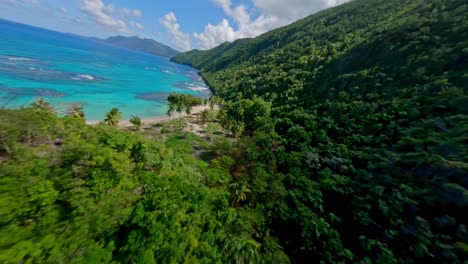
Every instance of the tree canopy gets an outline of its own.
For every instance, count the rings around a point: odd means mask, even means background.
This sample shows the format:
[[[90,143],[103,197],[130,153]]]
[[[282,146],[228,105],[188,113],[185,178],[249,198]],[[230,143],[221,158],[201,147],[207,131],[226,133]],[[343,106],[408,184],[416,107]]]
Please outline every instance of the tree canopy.
[[[226,101],[221,111],[221,123],[244,141],[241,161],[236,160],[235,181],[252,191],[241,205],[259,209],[266,215],[271,234],[277,237],[292,262],[355,263],[461,263],[467,259],[468,234],[466,230],[468,202],[468,147],[465,135],[468,131],[468,66],[467,53],[468,41],[467,4],[461,0],[408,1],[402,0],[355,0],[335,8],[326,10],[285,27],[264,34],[256,38],[226,43],[208,51],[192,51],[178,55],[172,60],[198,68],[217,95]],[[260,108],[252,107],[255,100],[264,102]]]
[[[225,129],[204,138],[180,129],[167,130],[164,123],[136,131],[116,127],[121,118],[118,108],[107,112],[105,124],[89,126],[74,111],[65,117],[57,117],[53,108],[43,100],[21,110],[0,109],[0,263],[465,263],[468,258],[468,180],[468,41],[467,4],[462,0],[355,0],[254,38],[227,43],[208,51],[193,51],[176,56],[174,60],[197,67],[217,95],[209,102],[222,106],[217,116],[210,109],[199,118],[218,123]],[[168,113],[189,111],[202,100],[188,95],[170,94]]]
[[[168,109],[167,114],[170,115],[175,111],[179,113],[184,112],[187,114],[190,114],[193,107],[202,104],[202,99],[198,97],[188,94],[183,94],[171,93],[168,97]]]

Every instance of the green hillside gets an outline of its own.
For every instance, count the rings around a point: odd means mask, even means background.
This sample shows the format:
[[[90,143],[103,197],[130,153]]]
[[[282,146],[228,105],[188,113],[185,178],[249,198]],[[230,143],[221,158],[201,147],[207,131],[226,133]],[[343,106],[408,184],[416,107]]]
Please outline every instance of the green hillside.
[[[151,39],[145,39],[137,37],[114,36],[100,41],[102,41],[114,45],[126,48],[145,52],[161,56],[170,58],[180,53],[180,52],[175,50],[170,47]]]
[[[284,263],[288,261],[276,239],[267,233],[264,216],[258,211],[237,208],[242,196],[236,193],[241,186],[231,184],[230,169],[235,164],[231,157],[235,151],[229,140],[213,134],[210,141],[183,130],[185,122],[176,119],[168,123],[149,126],[139,131],[110,126],[110,119],[119,121],[115,111],[110,111],[106,117],[108,125],[103,124],[92,126],[86,125],[79,108],[74,107],[67,117],[61,118],[50,112],[52,108],[42,100],[33,106],[18,110],[0,109],[0,263],[228,263],[232,260],[240,260],[246,263],[265,261],[272,263]],[[260,253],[260,242],[250,238],[254,234],[262,244]]]
[[[264,34],[256,38],[227,43],[208,51],[192,51],[178,55],[172,60],[198,68],[217,95],[226,101],[222,109],[225,128],[250,139],[253,146],[245,151],[250,160],[248,172],[238,179],[260,193],[247,201],[245,206],[261,209],[267,217],[269,226],[292,261],[298,263],[314,261],[355,263],[461,263],[467,259],[468,235],[466,228],[468,203],[468,38],[467,3],[462,0],[356,0],[336,8],[326,10],[285,27]],[[256,180],[269,176],[269,181],[260,187]]]
[[[133,127],[118,127],[121,115],[117,107],[108,111],[102,124],[86,125],[82,105],[71,105],[65,112],[56,110],[44,99],[18,110],[0,109],[0,263],[362,263],[468,263],[468,72],[468,7],[465,0],[355,0],[341,6],[324,11],[255,38],[226,43],[209,51],[192,51],[178,55],[172,60],[197,67],[216,93],[209,101],[204,111],[192,116],[155,124],[141,124],[140,117],[132,116]],[[188,112],[202,101],[192,96],[169,94],[168,114]]]

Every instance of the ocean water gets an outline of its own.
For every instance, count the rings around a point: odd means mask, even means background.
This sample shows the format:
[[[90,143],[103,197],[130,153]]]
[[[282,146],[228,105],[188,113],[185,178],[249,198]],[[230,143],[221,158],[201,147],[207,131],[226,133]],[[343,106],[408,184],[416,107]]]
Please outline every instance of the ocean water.
[[[78,103],[83,105],[87,120],[92,121],[102,120],[106,112],[115,107],[119,108],[126,120],[134,114],[145,118],[165,115],[167,108],[167,95],[172,92],[191,94],[204,98],[210,96],[210,90],[200,77],[195,69],[170,62],[167,58],[112,46],[91,39],[69,34],[64,34],[6,21],[0,19],[0,108],[17,108],[28,105],[37,98],[44,98],[55,106],[59,114],[64,114],[70,104]]]

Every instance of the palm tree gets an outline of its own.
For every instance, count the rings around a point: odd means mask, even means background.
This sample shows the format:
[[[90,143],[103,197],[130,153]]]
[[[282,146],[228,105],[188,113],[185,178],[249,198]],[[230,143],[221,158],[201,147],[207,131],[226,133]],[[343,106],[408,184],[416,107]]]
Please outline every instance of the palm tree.
[[[168,105],[168,109],[166,113],[169,117],[170,117],[175,110],[175,107],[170,101]]]
[[[208,119],[208,117],[209,113],[208,110],[204,110],[200,113],[199,117],[200,115],[200,120],[202,124],[202,125],[206,125],[205,124]]]
[[[260,256],[259,252],[261,245],[252,239],[241,238],[233,240],[226,244],[225,249],[230,259],[230,263],[240,264],[255,263],[260,263]]]
[[[137,129],[137,132],[140,128],[142,124],[142,121],[140,117],[135,115],[132,115],[130,119],[129,120],[130,123],[134,125],[136,131]]]
[[[113,108],[108,112],[107,112],[105,116],[104,123],[109,125],[112,126],[118,126],[119,123],[122,118],[122,114],[119,110],[118,108]]]
[[[40,110],[46,111],[51,113],[55,113],[56,112],[54,107],[47,101],[42,98],[38,98],[30,105],[33,107]]]
[[[192,107],[194,107],[190,104],[187,104],[184,106],[186,115],[190,115],[191,113]]]
[[[234,195],[232,203],[231,202],[231,207],[239,208],[240,206],[240,202],[245,201],[247,198],[247,193],[251,192],[251,191],[247,186],[246,184],[242,183],[234,183],[230,184],[230,186],[233,190],[234,191]]]
[[[67,116],[82,119],[84,119],[85,115],[84,113],[83,106],[79,104],[73,104],[69,106],[67,110]]]

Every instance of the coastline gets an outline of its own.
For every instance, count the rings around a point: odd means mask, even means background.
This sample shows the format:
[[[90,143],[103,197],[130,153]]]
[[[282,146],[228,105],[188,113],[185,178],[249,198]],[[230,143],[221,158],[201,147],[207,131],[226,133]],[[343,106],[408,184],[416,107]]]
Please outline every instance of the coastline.
[[[183,117],[195,115],[205,110],[209,110],[211,109],[209,105],[199,105],[194,107],[193,107],[191,112],[188,116],[185,112],[178,113],[176,112],[170,116],[165,115],[163,116],[158,116],[146,118],[141,118],[142,125],[146,125],[151,124],[164,122]],[[207,98],[215,95],[213,90],[207,81],[200,73],[197,69],[191,66],[174,61],[170,60],[171,62],[188,67],[192,68],[197,70],[197,76],[199,79],[195,81],[200,81],[204,83],[208,89],[207,90]],[[133,127],[129,120],[123,120],[119,122],[119,127]],[[103,121],[101,120],[99,121],[93,120],[89,121],[85,121],[87,125],[96,125]],[[218,104],[212,109],[219,109]],[[199,93],[203,93],[203,91],[199,91]]]
[[[210,110],[210,106],[208,105],[201,105],[193,107],[191,112],[188,116],[185,112],[179,113],[175,113],[170,116],[164,115],[166,116],[158,116],[147,118],[142,118],[141,120],[143,125],[163,122],[171,120],[178,118],[194,115],[199,113],[205,110]],[[127,120],[123,120],[119,122],[119,126],[122,127],[129,127],[134,126]],[[96,125],[103,121],[86,121],[87,126],[88,125]]]

